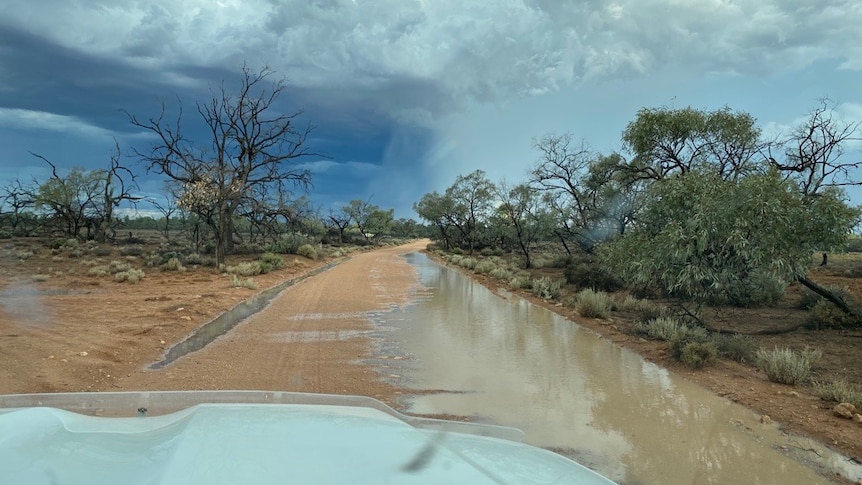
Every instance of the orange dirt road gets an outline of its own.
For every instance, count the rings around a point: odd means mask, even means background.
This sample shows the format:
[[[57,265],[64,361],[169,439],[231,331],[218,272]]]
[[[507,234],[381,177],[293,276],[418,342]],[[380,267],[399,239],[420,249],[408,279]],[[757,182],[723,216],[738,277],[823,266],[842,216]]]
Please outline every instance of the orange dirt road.
[[[399,255],[423,249],[428,241],[421,241],[412,244],[357,254],[350,260],[284,290],[271,304],[201,350],[190,354],[159,370],[141,369],[114,382],[119,390],[146,390],[249,389],[366,395],[392,403],[399,391],[381,380],[373,367],[362,362],[372,356],[373,346],[368,332],[374,328],[367,316],[368,312],[374,312],[404,305],[418,286],[415,270]]]

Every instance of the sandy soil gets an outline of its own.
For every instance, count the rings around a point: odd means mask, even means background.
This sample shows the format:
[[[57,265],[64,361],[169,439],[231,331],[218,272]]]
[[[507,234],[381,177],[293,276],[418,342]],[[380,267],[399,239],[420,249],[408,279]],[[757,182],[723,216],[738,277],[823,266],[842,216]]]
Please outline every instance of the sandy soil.
[[[118,283],[107,277],[90,277],[82,260],[59,256],[31,241],[6,242],[0,256],[0,360],[0,394],[41,392],[204,389],[257,389],[367,395],[396,406],[402,390],[385,381],[366,360],[374,350],[363,313],[405,304],[416,281],[415,273],[399,255],[424,248],[426,242],[353,254],[351,259],[317,276],[286,289],[274,303],[204,349],[159,370],[146,369],[163,356],[166,350],[203,324],[257,292],[232,286],[230,277],[202,267],[181,273],[150,268],[140,284]],[[854,459],[862,459],[862,425],[833,416],[830,405],[802,389],[770,383],[760,372],[749,366],[723,361],[701,372],[686,369],[668,356],[662,343],[646,341],[623,332],[625,323],[619,315],[609,320],[584,319],[559,304],[541,301],[524,292],[524,297],[547,307],[728,398],[769,416],[790,432],[816,438]],[[770,346],[807,341],[824,350],[826,363],[817,370],[823,375],[839,373],[842,365],[851,374],[862,371],[862,352],[858,351],[860,339],[834,333],[807,331],[764,339]],[[261,290],[308,272],[327,263],[287,255],[286,268],[253,278]],[[471,272],[471,276],[493,289],[501,283]],[[17,256],[23,248],[35,253],[24,261]],[[800,316],[779,308],[787,321]],[[104,261],[121,258],[117,253],[100,258]],[[748,319],[749,325],[758,326],[757,318]],[[777,315],[762,315],[767,321]]]

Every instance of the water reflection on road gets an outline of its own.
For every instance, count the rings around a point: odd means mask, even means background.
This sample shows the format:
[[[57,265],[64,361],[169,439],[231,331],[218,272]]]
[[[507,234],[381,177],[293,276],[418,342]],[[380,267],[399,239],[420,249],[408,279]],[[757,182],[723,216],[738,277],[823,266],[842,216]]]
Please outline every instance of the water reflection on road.
[[[412,388],[457,391],[416,395],[411,401],[411,412],[470,416],[477,420],[518,427],[525,431],[529,443],[564,453],[622,484],[809,484],[830,482],[810,469],[776,450],[780,446],[803,448],[818,445],[802,439],[785,437],[772,425],[762,425],[752,412],[710,393],[552,313],[515,297],[501,298],[455,271],[439,266],[421,254],[409,254],[407,259],[416,267],[422,284],[428,288],[415,304],[402,311],[378,316],[378,323],[395,330],[381,334],[386,347],[403,353],[405,357],[386,372],[398,372]],[[818,448],[828,465],[837,466],[841,458]]]

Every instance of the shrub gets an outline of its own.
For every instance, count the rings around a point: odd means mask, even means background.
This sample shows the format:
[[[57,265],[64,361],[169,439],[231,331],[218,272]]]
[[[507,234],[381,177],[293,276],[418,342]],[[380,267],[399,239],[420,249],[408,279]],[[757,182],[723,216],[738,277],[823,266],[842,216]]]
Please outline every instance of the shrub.
[[[832,303],[825,300],[819,300],[811,309],[812,318],[816,328],[839,328],[857,325],[856,319],[850,315],[846,314]]]
[[[103,265],[97,265],[99,266],[94,266],[89,269],[87,274],[90,276],[103,277],[111,274],[107,266]]]
[[[204,265],[205,260],[198,252],[193,252],[185,256],[185,263],[189,265]]]
[[[114,276],[115,281],[120,282],[138,283],[146,274],[141,270],[133,269],[129,269],[127,270],[115,273]]]
[[[98,246],[93,247],[90,251],[93,255],[102,257],[111,255],[113,251],[109,248],[102,247]]]
[[[127,271],[131,269],[131,264],[115,260],[112,260],[108,267],[108,271],[115,274],[115,273]]]
[[[799,352],[786,348],[780,349],[776,348],[770,351],[760,348],[756,353],[756,359],[757,367],[765,373],[770,381],[784,384],[793,385],[806,381],[809,377],[812,365],[822,355],[819,350],[807,348]]]
[[[173,257],[166,262],[162,265],[162,269],[169,271],[174,271],[183,272],[187,270],[182,264],[179,258]]]
[[[533,281],[531,290],[533,295],[546,300],[559,298],[560,294],[560,288],[561,286],[560,281],[546,277],[542,277]]]
[[[593,264],[583,263],[569,265],[564,271],[564,275],[567,283],[577,286],[579,288],[589,288],[598,291],[615,292],[623,287],[622,281],[607,272],[601,268]]]
[[[824,400],[840,403],[844,402],[852,404],[858,409],[862,409],[862,386],[851,384],[844,380],[834,380],[827,382],[815,382],[813,386],[815,394]]]
[[[289,233],[281,236],[281,238],[270,246],[269,251],[281,254],[298,254],[298,250],[300,246],[313,244],[317,241],[313,239],[296,233]]]
[[[462,249],[457,247],[451,249],[451,253],[455,255],[463,255],[464,253]]]
[[[296,254],[314,260],[318,257],[316,249],[312,245],[308,244],[304,244],[297,249]]]
[[[568,255],[558,255],[551,261],[550,266],[554,268],[562,269],[567,267],[573,264],[573,258]]]
[[[720,356],[744,363],[751,363],[755,361],[755,355],[756,349],[754,340],[749,335],[733,334],[717,334],[713,335],[711,339],[717,348]]]
[[[481,274],[486,274],[497,268],[494,262],[489,260],[484,260],[479,262],[475,265],[474,272]]]
[[[636,298],[628,294],[623,301],[618,304],[618,310],[625,312],[634,313],[639,321],[643,321],[647,322],[665,316],[667,312],[665,308],[649,300]]]
[[[253,261],[247,262],[240,263],[234,266],[226,266],[226,272],[233,275],[248,276],[252,276],[257,275],[262,273],[262,269],[259,261]]]
[[[23,250],[21,251],[17,251],[16,255],[17,255],[18,259],[22,260],[26,260],[35,255],[34,254],[33,252],[29,250]]]
[[[35,282],[42,282],[47,281],[50,277],[50,275],[44,274],[35,274],[30,278]]]
[[[238,278],[235,274],[232,277],[232,287],[239,287],[254,290],[258,288],[257,286],[251,278],[245,279]]]
[[[531,289],[533,285],[533,281],[529,277],[519,276],[513,276],[509,281],[509,285],[511,289]]]
[[[605,292],[596,292],[590,289],[583,289],[575,296],[575,309],[581,316],[589,318],[608,318],[613,307],[613,301]]]
[[[491,256],[494,254],[492,249],[490,248],[483,248],[480,252],[481,255],[487,257]]]
[[[144,250],[142,246],[134,245],[129,246],[125,246],[120,249],[120,254],[124,256],[138,256],[143,254]]]
[[[713,362],[718,354],[718,350],[716,346],[713,342],[688,342],[682,347],[679,358],[682,363],[688,367],[692,368],[699,369]]]
[[[761,271],[751,274],[741,282],[728,288],[723,298],[718,298],[710,303],[721,304],[726,303],[733,306],[740,307],[753,307],[769,305],[779,301],[784,297],[787,285],[785,281],[767,273]]]
[[[507,281],[511,279],[511,274],[506,268],[496,267],[489,272],[489,276],[496,279],[501,280]]]
[[[471,270],[475,268],[477,264],[477,260],[475,258],[471,257],[466,257],[461,259],[459,265],[463,267]]]
[[[265,271],[263,272],[268,272],[275,269],[279,269],[283,268],[284,264],[282,257],[276,254],[269,252],[267,252],[262,254],[259,258],[262,267]]]

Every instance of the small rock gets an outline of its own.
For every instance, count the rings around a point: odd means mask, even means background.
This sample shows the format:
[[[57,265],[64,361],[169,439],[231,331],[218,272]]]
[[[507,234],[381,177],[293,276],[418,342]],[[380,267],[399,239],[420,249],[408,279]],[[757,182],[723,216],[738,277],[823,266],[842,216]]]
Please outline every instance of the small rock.
[[[190,321],[192,318],[189,316],[181,316],[180,318],[184,320],[186,320]]]
[[[833,412],[836,416],[848,419],[853,419],[856,413],[856,409],[854,405],[850,403],[841,403],[833,407]]]
[[[768,415],[764,415],[760,417],[760,422],[763,424],[767,425],[772,424],[772,421],[770,416]]]
[[[166,342],[164,340],[160,340],[160,344],[165,344]]]
[[[60,361],[66,363],[64,362],[68,362],[68,359],[62,358],[64,359],[60,359]]]
[[[862,424],[862,414],[856,413],[855,415],[854,413],[853,420],[856,422],[860,424]]]
[[[84,351],[83,351],[78,354],[82,357],[86,357],[88,354],[88,352]]]
[[[799,393],[796,391],[790,391],[789,394],[790,395],[794,397],[799,397]]]

